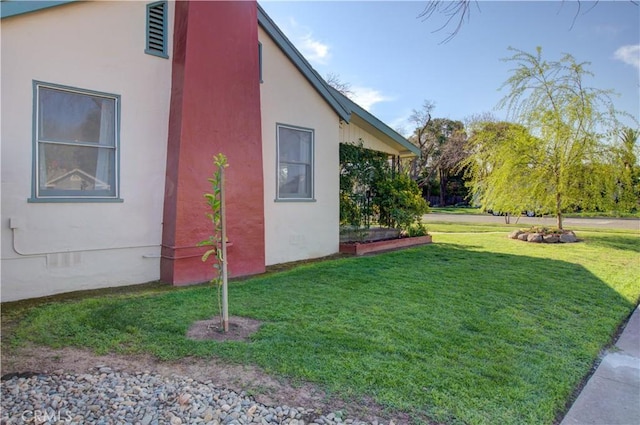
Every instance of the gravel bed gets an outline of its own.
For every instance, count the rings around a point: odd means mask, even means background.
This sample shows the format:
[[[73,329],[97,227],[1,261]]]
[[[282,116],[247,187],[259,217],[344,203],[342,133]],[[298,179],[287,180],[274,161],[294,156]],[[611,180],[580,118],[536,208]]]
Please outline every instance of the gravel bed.
[[[323,415],[313,409],[285,406],[268,406],[255,402],[250,395],[216,387],[209,381],[200,382],[189,377],[175,376],[169,378],[147,372],[133,374],[115,371],[105,366],[100,366],[85,374],[70,374],[59,371],[49,374],[21,374],[10,377],[4,377],[1,386],[1,424],[125,424],[138,425],[221,424],[225,425],[246,424],[289,424],[293,425],[314,424],[366,424],[346,417],[339,411]]]

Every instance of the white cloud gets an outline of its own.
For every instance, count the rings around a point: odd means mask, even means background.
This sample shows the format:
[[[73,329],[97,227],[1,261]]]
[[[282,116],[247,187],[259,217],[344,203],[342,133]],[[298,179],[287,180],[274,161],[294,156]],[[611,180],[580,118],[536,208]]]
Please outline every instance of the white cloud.
[[[307,34],[300,39],[299,44],[299,48],[301,52],[305,57],[309,61],[321,64],[326,64],[330,57],[329,46],[317,40],[313,39],[312,34]]]
[[[388,101],[392,100],[392,98],[384,95],[379,91],[375,89],[358,86],[353,86],[350,90],[354,93],[351,97],[353,101],[366,110],[370,112],[372,107],[377,103]]]
[[[614,54],[614,58],[628,64],[640,69],[640,43],[635,45],[630,45],[622,46],[616,50]]]
[[[314,38],[312,31],[308,28],[304,27],[297,22],[294,18],[289,18],[289,25],[284,30],[287,35],[293,43],[300,51],[307,60],[313,63],[324,65],[327,64],[330,57],[330,46]]]

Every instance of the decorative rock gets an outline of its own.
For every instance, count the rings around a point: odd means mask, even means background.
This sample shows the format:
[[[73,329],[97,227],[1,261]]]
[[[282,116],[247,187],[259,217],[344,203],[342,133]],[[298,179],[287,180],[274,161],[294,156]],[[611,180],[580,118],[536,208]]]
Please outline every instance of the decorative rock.
[[[565,243],[574,243],[578,241],[578,240],[574,233],[572,232],[568,232],[561,235],[560,236],[560,242]]]
[[[239,394],[229,390],[215,387],[211,381],[204,383],[188,378],[177,376],[166,378],[149,372],[130,374],[114,371],[104,373],[111,368],[105,365],[94,368],[92,374],[35,374],[25,378],[18,374],[2,382],[0,398],[0,424],[23,423],[21,416],[26,411],[33,411],[36,405],[40,411],[59,412],[60,422],[101,424],[114,423],[147,425],[218,424],[230,425],[251,423],[268,425],[273,423],[305,425],[304,415],[312,418],[309,423],[332,425],[343,423],[361,425],[365,423],[344,416],[342,410],[317,418],[315,410],[302,407],[293,408],[286,405],[270,407],[258,403],[244,393]]]
[[[527,242],[537,243],[541,243],[543,241],[543,237],[542,234],[536,233],[531,233],[533,234],[529,234],[527,238]]]
[[[519,230],[514,230],[507,236],[511,239],[518,239],[519,236],[524,233],[523,231]]]
[[[537,243],[569,243],[578,242],[578,239],[573,231],[565,231],[563,233],[545,228],[532,227],[531,229],[519,230],[514,230],[507,236],[512,239],[516,239],[528,242]]]

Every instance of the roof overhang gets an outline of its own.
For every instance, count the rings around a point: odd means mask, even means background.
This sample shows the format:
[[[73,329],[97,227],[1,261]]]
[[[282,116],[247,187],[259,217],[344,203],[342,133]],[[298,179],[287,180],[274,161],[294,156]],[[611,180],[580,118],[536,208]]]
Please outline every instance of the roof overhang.
[[[351,121],[365,130],[371,133],[390,146],[395,150],[399,152],[399,155],[403,157],[420,156],[421,152],[420,149],[386,124],[347,97],[340,93],[337,89],[331,88],[332,93],[340,100],[351,113]]]
[[[409,147],[390,137],[369,121],[359,115],[355,112],[352,112],[350,123],[354,124],[374,136],[394,150],[397,151],[399,156],[404,157],[413,157],[419,155],[419,150],[416,152]],[[412,143],[411,146],[415,146]]]
[[[5,18],[20,15],[66,4],[77,2],[77,0],[42,1],[38,0],[31,1],[21,0],[5,0],[0,2],[0,18]]]

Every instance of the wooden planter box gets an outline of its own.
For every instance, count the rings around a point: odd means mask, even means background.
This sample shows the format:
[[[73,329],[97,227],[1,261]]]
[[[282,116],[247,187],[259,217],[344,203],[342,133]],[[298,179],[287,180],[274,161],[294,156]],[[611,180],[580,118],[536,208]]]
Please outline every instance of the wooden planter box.
[[[370,253],[393,250],[432,243],[432,238],[430,234],[425,236],[411,237],[385,240],[361,243],[341,243],[339,247],[339,252],[342,253],[352,254],[358,256]]]

